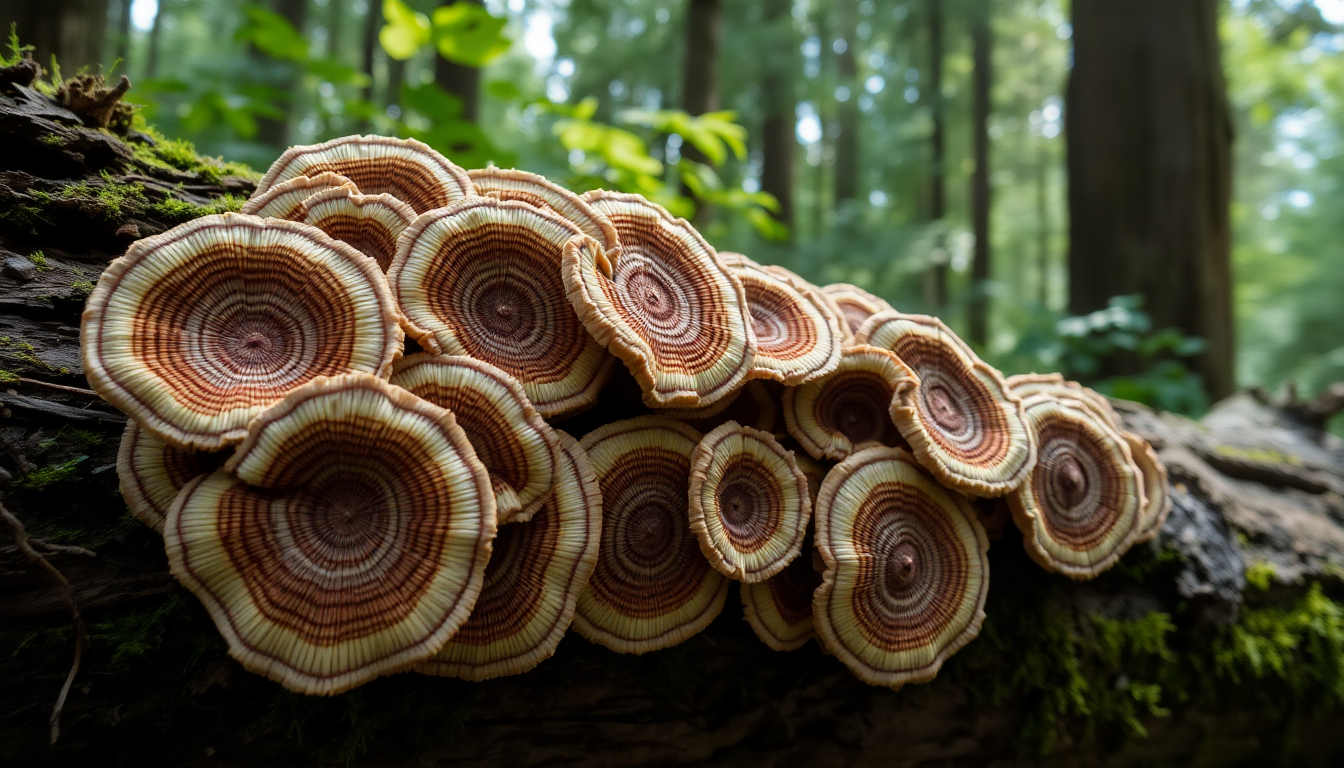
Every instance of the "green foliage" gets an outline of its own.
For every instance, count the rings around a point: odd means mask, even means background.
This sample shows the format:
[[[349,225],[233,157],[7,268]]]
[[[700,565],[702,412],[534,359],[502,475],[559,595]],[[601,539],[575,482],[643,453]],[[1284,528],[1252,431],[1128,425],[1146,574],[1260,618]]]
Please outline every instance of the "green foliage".
[[[134,660],[148,657],[159,651],[163,644],[165,636],[173,627],[181,625],[180,618],[187,606],[187,600],[182,594],[173,594],[161,603],[149,608],[125,612],[106,621],[90,624],[88,628],[88,636],[91,650],[96,649],[115,666]]]
[[[37,468],[23,475],[14,482],[15,487],[33,491],[41,491],[52,485],[68,481],[77,475],[78,465],[89,458],[85,455],[80,455],[65,461]]]
[[[245,179],[256,180],[260,178],[260,174],[243,164],[225,161],[221,158],[206,157],[198,154],[192,142],[182,139],[172,139],[164,136],[152,126],[143,125],[138,127],[140,131],[148,136],[150,141],[133,143],[132,148],[136,158],[152,166],[198,174],[209,183],[218,184],[224,176],[234,176]]]
[[[36,49],[31,45],[21,45],[17,32],[17,23],[12,21],[7,42],[7,53],[0,53],[0,67],[7,67],[17,63],[24,58],[24,54]]]
[[[38,272],[48,271],[53,268],[47,262],[44,252],[40,250],[29,253],[28,258]]]
[[[1219,676],[1240,685],[1253,679],[1258,683],[1252,687],[1265,705],[1285,712],[1300,705],[1334,709],[1344,705],[1344,606],[1329,599],[1323,592],[1320,583],[1313,583],[1305,595],[1291,608],[1266,607],[1244,609],[1237,624],[1213,642],[1214,669]],[[1275,682],[1275,686],[1264,686],[1265,682]]]
[[[427,46],[432,46],[444,59],[472,67],[481,67],[509,50],[512,42],[503,32],[507,21],[493,16],[484,7],[464,0],[435,8],[430,16],[416,12],[401,0],[383,0],[382,9],[386,25],[380,30],[379,40],[382,47],[393,59],[405,61]]]

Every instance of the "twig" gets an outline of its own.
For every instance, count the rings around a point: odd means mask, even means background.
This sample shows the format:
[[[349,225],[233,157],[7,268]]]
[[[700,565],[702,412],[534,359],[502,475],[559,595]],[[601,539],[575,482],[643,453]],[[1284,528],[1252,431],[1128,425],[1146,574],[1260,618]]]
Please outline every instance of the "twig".
[[[60,716],[71,687],[80,667],[86,637],[85,626],[72,588],[65,576],[42,555],[33,548],[22,524],[4,505],[0,503],[0,515],[19,549],[29,561],[45,569],[58,582],[71,609],[72,621],[76,631],[76,640],[72,665],[54,706],[50,719],[51,731],[50,744],[56,744],[60,734]]]
[[[56,390],[84,396],[95,397],[95,398],[100,396],[92,390],[62,385],[35,379],[20,377],[16,380],[20,383],[45,387]]]

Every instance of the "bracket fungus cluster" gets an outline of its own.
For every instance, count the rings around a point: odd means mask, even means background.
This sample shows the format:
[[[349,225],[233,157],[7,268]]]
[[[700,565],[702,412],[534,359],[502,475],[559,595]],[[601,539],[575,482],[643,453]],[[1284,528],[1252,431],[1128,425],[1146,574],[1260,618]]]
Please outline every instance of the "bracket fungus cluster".
[[[689,223],[637,195],[596,190],[580,195],[533,173],[493,168],[466,171],[418,141],[353,135],[284,152],[239,214],[208,215],[134,244],[106,270],[88,300],[81,330],[83,364],[94,389],[130,416],[117,462],[122,492],[133,515],[162,534],[173,574],[205,604],[235,659],[297,692],[327,696],[403,670],[475,680],[525,672],[551,656],[568,630],[617,652],[643,654],[688,640],[719,616],[736,581],[746,621],[768,647],[785,652],[815,639],[868,684],[895,686],[926,680],[979,630],[988,588],[988,534],[977,510],[1009,508],[1033,560],[1073,578],[1092,578],[1161,527],[1169,508],[1164,469],[1150,445],[1122,429],[1104,397],[1052,374],[1004,378],[935,318],[905,314],[853,285],[814,286],[791,271],[715,250]]]

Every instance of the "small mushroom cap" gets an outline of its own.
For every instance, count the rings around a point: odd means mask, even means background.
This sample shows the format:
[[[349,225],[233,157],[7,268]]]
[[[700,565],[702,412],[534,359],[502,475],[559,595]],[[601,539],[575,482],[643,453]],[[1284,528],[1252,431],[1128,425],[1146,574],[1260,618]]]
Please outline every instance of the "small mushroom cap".
[[[747,582],[762,582],[784,569],[799,553],[811,514],[807,481],[793,457],[771,434],[730,421],[705,435],[692,454],[689,494],[690,525],[710,566],[732,579]]]
[[[887,311],[894,311],[893,307],[886,301],[863,289],[847,283],[837,283],[820,287],[822,292],[840,312],[851,336],[851,343],[865,321],[873,315]]]
[[[587,331],[569,302],[559,266],[564,245],[572,238],[583,237],[576,226],[554,213],[519,202],[475,197],[423,215],[403,232],[388,278],[408,321],[408,332],[430,351],[469,356],[489,362],[518,379],[537,411],[550,418],[591,407],[616,363]]]
[[[242,440],[249,420],[299,386],[319,376],[361,371],[386,377],[404,345],[399,314],[377,263],[314,228],[301,223],[236,214],[204,216],[135,243],[105,270],[86,304],[81,331],[83,365],[93,389],[156,437],[177,447],[216,450]]]
[[[889,414],[895,396],[918,386],[918,379],[904,363],[889,351],[875,347],[857,346],[845,349],[836,369],[822,378],[785,391],[783,409],[788,432],[815,459],[841,460],[864,448],[882,445],[896,446],[905,444]]]
[[[766,384],[759,380],[750,380],[734,394],[706,407],[698,409],[660,409],[659,415],[684,421],[699,431],[706,432],[732,420],[765,432],[774,433],[779,419],[775,399]]]
[[[1132,544],[1139,531],[1146,500],[1143,480],[1126,441],[1089,408],[1078,401],[1058,400],[1048,395],[1035,395],[1026,402],[1026,418],[1038,444],[1039,458],[1025,482],[1007,500],[1030,557],[1043,567],[1079,580],[1091,579],[1113,565]]]
[[[416,215],[412,208],[391,195],[360,195],[351,187],[322,190],[304,200],[297,214],[298,220],[316,227],[335,239],[342,241],[376,261],[381,269],[386,271],[395,255],[399,235],[414,221]]]
[[[1036,446],[1023,418],[1021,401],[1009,392],[1000,373],[982,361],[936,317],[885,312],[871,317],[858,332],[858,341],[892,351],[918,375],[919,387],[903,389],[890,414],[921,464],[946,485],[965,494],[983,497],[1003,496],[1024,482],[1036,459]]]
[[[468,172],[479,195],[523,202],[538,208],[551,210],[576,225],[582,232],[602,245],[608,259],[614,260],[621,250],[619,237],[609,218],[592,207],[581,197],[539,175],[520,170],[489,167],[482,169],[474,169]]]
[[[1122,426],[1118,416],[1105,396],[1076,382],[1067,380],[1059,373],[1038,374],[1033,373],[1010,376],[1005,380],[1010,392],[1023,400],[1038,394],[1048,394],[1059,399],[1069,399],[1079,401],[1093,410],[1113,429],[1121,430]]]
[[[695,408],[709,405],[733,392],[751,371],[756,351],[742,285],[693,226],[640,196],[596,190],[583,198],[612,221],[623,245],[619,257],[613,264],[598,243],[590,239],[571,241],[565,248],[563,274],[572,304],[590,333],[625,364],[642,387],[644,403],[655,408]]]
[[[350,179],[335,173],[321,172],[311,176],[298,176],[276,185],[263,192],[255,192],[241,208],[240,213],[256,216],[301,221],[304,201],[316,193],[330,189],[347,188],[354,192],[359,190]]]
[[[964,497],[939,485],[905,450],[881,447],[863,450],[833,468],[820,490],[815,513],[817,548],[825,565],[822,583],[814,594],[813,615],[816,632],[824,648],[845,663],[857,677],[870,684],[894,687],[931,680],[945,660],[979,634],[988,587],[987,536]]]
[[[495,532],[495,508],[489,478],[451,413],[368,374],[315,379],[251,422],[246,439],[222,470],[189,483],[174,502],[164,530],[171,573],[203,602],[236,659],[247,668],[304,695],[331,695],[408,668],[433,656],[465,622],[480,591]]]
[[[391,383],[452,412],[490,475],[500,523],[527,521],[552,493],[560,448],[556,434],[530,403],[518,382],[503,371],[485,362],[464,356],[438,356],[421,353],[404,357],[394,365]]]
[[[821,377],[837,366],[847,332],[828,307],[821,294],[804,281],[796,281],[785,271],[768,269],[740,254],[721,251],[720,256],[743,284],[757,348],[752,377],[776,380],[787,386],[796,386]]]
[[[476,681],[526,672],[551,656],[571,622],[579,594],[586,586],[596,563],[602,520],[601,497],[593,467],[577,441],[564,432],[557,432],[561,447],[561,459],[554,493],[529,522],[501,527],[485,575],[484,586],[468,621],[436,656],[416,669],[421,672]]]
[[[821,576],[812,565],[810,537],[804,543],[802,556],[796,558],[777,574],[762,582],[741,584],[741,597],[745,618],[759,639],[775,651],[790,651],[801,647],[815,635],[812,613],[814,592],[821,582]]]
[[[291,147],[274,162],[257,186],[257,196],[276,185],[301,175],[312,176],[325,170],[348,177],[365,195],[390,194],[409,205],[418,213],[449,205],[476,193],[466,172],[423,143],[413,139],[357,135],[343,137],[319,144]]]
[[[1168,477],[1166,467],[1148,441],[1131,432],[1119,432],[1120,436],[1126,441],[1136,466],[1141,472],[1144,489],[1145,502],[1134,544],[1144,543],[1153,540],[1162,528],[1171,510],[1171,501],[1168,489]]]
[[[637,654],[674,646],[703,630],[722,610],[730,581],[708,564],[687,524],[691,456],[702,435],[683,423],[657,416],[646,416],[605,425],[583,437],[581,443],[593,463],[603,499],[603,525],[597,565],[586,589],[581,593],[572,626],[584,638],[618,652]]]
[[[181,488],[197,477],[209,474],[219,468],[228,457],[228,452],[196,452],[176,448],[152,436],[131,419],[127,423],[118,451],[117,466],[121,492],[133,516],[155,530],[162,532],[167,513]]]

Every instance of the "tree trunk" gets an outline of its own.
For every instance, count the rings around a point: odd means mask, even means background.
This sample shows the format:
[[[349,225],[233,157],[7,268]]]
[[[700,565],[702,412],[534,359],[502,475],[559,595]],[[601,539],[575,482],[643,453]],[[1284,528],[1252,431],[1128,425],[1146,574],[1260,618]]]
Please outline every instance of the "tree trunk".
[[[362,55],[362,71],[368,76],[368,83],[362,88],[361,96],[372,111],[375,102],[375,65],[376,57],[381,50],[378,37],[382,24],[382,16],[379,3],[368,2],[363,24],[361,47]],[[370,121],[362,117],[358,122],[358,131],[365,132],[369,129]]]
[[[160,57],[163,22],[167,14],[167,7],[169,0],[159,0],[151,27],[148,34],[145,75],[149,79],[157,76],[158,65]]]
[[[722,0],[690,0],[686,15],[683,61],[681,105],[683,110],[692,116],[720,110],[719,75],[719,62],[723,33]],[[689,142],[684,142],[680,149],[682,157],[690,161],[705,163],[707,158]],[[708,209],[697,201],[696,224],[707,224]],[[691,196],[691,191],[683,185],[682,194]]]
[[[293,110],[292,101],[297,83],[297,75],[292,64],[284,62],[277,68],[278,78],[275,86],[285,94],[278,105],[285,116],[277,118],[259,118],[258,123],[258,141],[281,151],[289,145],[289,120]],[[307,0],[274,0],[273,10],[288,21],[300,34],[304,34],[307,9]]]
[[[461,100],[463,118],[471,122],[477,122],[479,115],[480,87],[480,69],[448,61],[435,54],[434,71],[435,82],[443,89]],[[474,3],[481,4],[481,0],[469,0]]]
[[[1109,296],[1140,293],[1156,328],[1175,327],[1206,340],[1208,347],[1195,366],[1214,400],[1230,394],[1234,384],[1229,215],[1232,131],[1217,32],[1219,4],[1214,0],[1109,2],[1105,0],[1076,0],[1073,7],[1074,66],[1068,87],[1068,154],[1070,227],[1070,310],[1077,315],[1105,307]],[[1133,373],[1138,361],[1132,357],[1113,360],[1107,374]]]
[[[0,35],[7,40],[11,24],[17,24],[17,34],[23,44],[34,46],[34,59],[49,69],[53,55],[65,73],[73,74],[82,67],[94,67],[103,64],[103,49],[108,11],[108,0],[6,0],[0,7]]]
[[[770,49],[763,52],[766,59],[761,87],[761,96],[764,114],[761,136],[763,162],[760,181],[762,190],[774,196],[779,203],[779,211],[773,216],[790,228],[790,238],[793,238],[794,216],[793,193],[796,149],[795,128],[796,118],[793,91],[793,76],[796,70],[796,52],[790,14],[790,0],[767,0],[766,21],[772,31]]]
[[[991,208],[989,123],[992,112],[992,59],[993,43],[991,25],[992,15],[991,0],[977,0],[973,5],[971,31],[973,50],[973,97],[972,122],[974,170],[971,179],[971,208],[974,239],[968,318],[969,339],[972,343],[982,346],[988,342],[987,324],[990,309],[991,249]]]
[[[134,0],[120,0],[115,57],[120,63],[120,72],[129,74],[129,52],[131,40],[131,7]]]
[[[930,141],[929,217],[937,229],[931,255],[931,265],[925,279],[925,302],[935,313],[946,306],[948,298],[948,254],[945,233],[941,227],[946,214],[945,169],[945,107],[942,93],[943,47],[943,0],[926,0],[926,7],[929,41],[929,79],[924,92],[931,108],[932,126]]]
[[[844,49],[837,54],[837,89],[844,88],[847,97],[837,103],[837,115],[838,133],[835,144],[834,191],[834,203],[837,208],[858,197],[860,183],[859,135],[860,126],[858,106],[859,85],[857,75],[856,51],[857,37],[855,33],[857,21],[853,0],[835,0],[835,16],[838,27],[838,39],[845,42]]]

